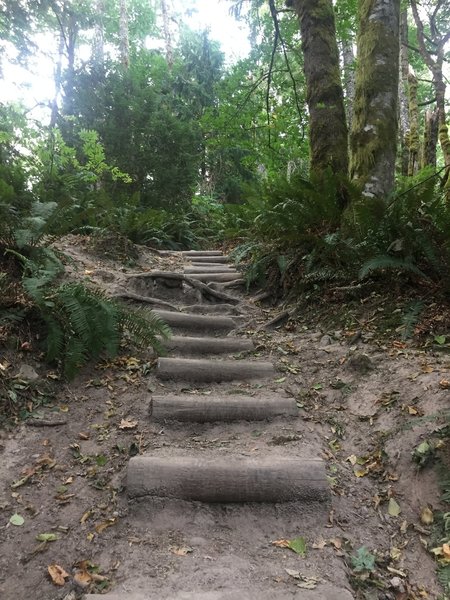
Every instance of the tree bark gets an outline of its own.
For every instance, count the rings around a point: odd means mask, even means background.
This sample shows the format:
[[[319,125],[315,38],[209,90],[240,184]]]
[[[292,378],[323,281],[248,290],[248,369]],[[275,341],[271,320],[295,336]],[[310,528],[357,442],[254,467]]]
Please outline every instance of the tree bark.
[[[401,171],[404,176],[408,175],[409,155],[409,134],[410,130],[409,103],[408,97],[409,93],[409,86],[408,82],[409,68],[408,33],[407,10],[403,10],[400,16],[400,69],[399,92],[399,114],[401,157]]]
[[[429,23],[430,35],[425,33],[424,25],[420,16],[416,0],[411,0],[411,6],[417,29],[417,39],[420,53],[424,61],[431,72],[436,96],[436,102],[438,125],[438,136],[444,159],[444,163],[447,168],[445,176],[448,184],[450,180],[449,176],[450,172],[450,140],[448,134],[448,127],[446,123],[445,97],[446,89],[446,85],[443,73],[443,65],[446,45],[450,39],[450,31],[441,34],[436,24],[436,19],[441,3],[428,15]],[[432,50],[427,49],[427,41],[431,44]]]
[[[128,21],[127,4],[127,0],[120,0],[119,32],[119,47],[121,64],[125,69],[129,68],[130,61],[129,54],[129,40]]]
[[[418,82],[414,73],[411,68],[408,77],[409,114],[410,128],[408,138],[408,176],[412,176],[417,173],[419,166],[420,147],[419,124],[418,90]]]
[[[393,191],[397,142],[397,129],[398,117],[397,112],[399,73],[399,32],[400,0],[359,0],[359,26],[354,117],[351,138],[351,175],[362,191],[363,196],[367,198],[386,198]]]
[[[287,4],[294,7],[299,19],[307,90],[307,101],[310,119],[309,132],[309,139],[311,159],[311,172],[319,174],[329,168],[336,174],[348,175],[348,131],[346,121],[342,86],[340,76],[339,54],[337,45],[334,12],[331,0],[290,0]]]
[[[431,166],[436,168],[437,159],[438,127],[438,115],[437,110],[427,110],[425,115],[424,135],[421,162],[421,167]]]
[[[348,128],[350,131],[353,118],[353,106],[355,91],[355,58],[353,48],[353,40],[349,39],[346,39],[341,41],[342,51],[342,55],[344,74],[345,102],[346,115]]]

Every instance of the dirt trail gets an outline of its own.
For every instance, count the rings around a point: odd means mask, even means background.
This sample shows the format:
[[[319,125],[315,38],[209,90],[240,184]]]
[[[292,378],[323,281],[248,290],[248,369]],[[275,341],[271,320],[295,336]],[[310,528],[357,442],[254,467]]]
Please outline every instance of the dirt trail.
[[[415,473],[409,450],[433,428],[429,423],[406,426],[412,415],[437,412],[448,396],[437,384],[449,367],[446,361],[410,350],[394,354],[361,338],[350,347],[339,331],[330,336],[306,328],[268,332],[261,326],[271,318],[233,288],[234,269],[224,270],[225,258],[219,255],[220,273],[228,276],[210,284],[218,297],[203,288],[212,272],[204,267],[193,273],[197,261],[214,268],[214,255],[203,262],[200,256],[169,257],[178,273],[184,267],[200,286],[143,272],[116,274],[83,258],[86,272],[113,293],[126,292],[133,303],[149,297],[164,302],[154,309],[165,312],[170,304],[176,317],[172,325],[178,343],[171,342],[168,356],[152,369],[152,356],[125,356],[84,373],[72,384],[61,387],[56,403],[36,416],[66,421],[54,427],[23,427],[1,440],[0,507],[5,518],[15,512],[25,516],[25,525],[0,527],[0,599],[25,600],[37,591],[43,600],[95,599],[94,591],[106,590],[105,600],[212,600],[257,599],[348,600],[355,598],[398,600],[440,597],[433,562],[420,541],[429,534],[417,519],[424,505],[437,509],[439,494],[434,472]],[[351,588],[350,556],[363,545],[378,556],[376,585],[357,579],[359,592]],[[61,565],[68,574],[59,592],[48,577],[48,565]],[[305,538],[306,556],[301,556],[279,541]],[[397,517],[389,516],[387,508],[390,497],[395,497],[403,512]],[[56,542],[38,544],[35,536],[49,531],[56,533]],[[183,422],[171,420],[173,410]],[[258,402],[268,418],[258,413]],[[254,494],[257,488],[265,498]]]

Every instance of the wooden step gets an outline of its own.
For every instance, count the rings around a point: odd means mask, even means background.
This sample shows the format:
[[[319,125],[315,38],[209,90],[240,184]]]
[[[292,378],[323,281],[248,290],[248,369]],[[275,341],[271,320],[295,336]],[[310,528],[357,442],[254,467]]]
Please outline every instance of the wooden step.
[[[182,312],[186,311],[187,313],[200,314],[236,314],[241,315],[243,312],[238,309],[234,305],[226,303],[219,303],[215,304],[200,304],[188,305],[181,308]]]
[[[298,416],[298,408],[295,399],[291,398],[269,397],[257,397],[238,395],[213,396],[207,395],[191,394],[173,395],[169,394],[162,396],[152,396],[149,408],[151,419],[155,421],[165,421],[169,420],[200,423],[221,421],[228,422],[243,420],[254,421],[267,420],[277,416],[288,416],[294,418]]]
[[[255,379],[263,379],[275,376],[275,370],[271,362],[240,360],[220,360],[165,358],[158,358],[156,375],[159,379],[175,381],[186,381],[200,383],[207,383],[229,381],[243,381]]]
[[[233,281],[239,278],[241,274],[236,271],[229,271],[231,272],[217,273],[208,273],[194,274],[190,274],[189,277],[205,283],[210,282],[226,282]]]
[[[237,589],[201,592],[196,591],[192,592],[187,591],[173,592],[137,592],[135,593],[126,591],[122,592],[115,592],[104,594],[89,594],[84,596],[82,600],[256,600],[353,600],[354,596],[349,591],[327,584],[320,584],[317,589],[311,590],[300,590],[296,593],[282,592],[278,588],[272,589],[266,587],[264,590],[258,589],[247,590]]]
[[[215,333],[225,333],[230,331],[236,327],[235,321],[231,317],[217,315],[213,316],[177,312],[155,309],[154,312],[160,316],[171,328],[190,332]]]
[[[167,351],[170,353],[183,356],[190,355],[226,354],[249,351],[254,349],[253,343],[250,339],[239,337],[225,337],[221,338],[207,337],[173,336],[168,340],[162,342]]]
[[[187,274],[214,273],[227,273],[232,271],[237,272],[228,265],[224,264],[225,265],[201,266],[196,266],[188,267],[184,268],[184,273]]]
[[[198,256],[190,258],[193,265],[206,264],[222,264],[230,262],[228,257],[226,256]]]
[[[223,252],[222,251],[206,250],[191,250],[189,251],[183,251],[182,250],[181,255],[185,257],[218,257],[223,256]]]
[[[147,496],[172,498],[213,503],[232,503],[255,502],[273,503],[301,501],[308,502],[329,500],[329,488],[323,459],[288,458],[272,456],[265,459],[229,456],[216,458],[205,458],[197,456],[180,456],[170,457],[138,456],[130,459],[127,474],[127,492],[130,499]]]

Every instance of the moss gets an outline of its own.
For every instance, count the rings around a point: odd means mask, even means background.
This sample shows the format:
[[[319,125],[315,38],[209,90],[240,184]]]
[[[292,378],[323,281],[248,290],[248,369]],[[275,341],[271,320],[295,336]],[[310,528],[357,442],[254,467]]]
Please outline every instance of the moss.
[[[398,33],[400,0],[391,0],[393,16],[382,12],[374,0],[361,0],[359,10],[360,27],[358,38],[358,50],[355,97],[351,139],[351,174],[364,190],[371,179],[377,179],[381,194],[387,195],[392,190],[394,173],[397,137],[397,105],[399,45]],[[390,173],[383,173],[387,166],[392,167]]]
[[[319,173],[331,167],[333,173],[347,175],[348,167],[348,134],[345,115],[343,93],[340,75],[339,56],[335,29],[334,12],[331,0],[296,0],[293,4],[299,18],[304,58],[304,68],[307,87],[307,101],[310,117],[309,136],[312,172]]]
[[[408,77],[409,89],[409,104],[410,126],[409,134],[407,140],[409,157],[408,164],[408,175],[412,176],[417,172],[419,165],[419,152],[420,148],[419,127],[418,87],[418,82],[416,77],[411,72]]]

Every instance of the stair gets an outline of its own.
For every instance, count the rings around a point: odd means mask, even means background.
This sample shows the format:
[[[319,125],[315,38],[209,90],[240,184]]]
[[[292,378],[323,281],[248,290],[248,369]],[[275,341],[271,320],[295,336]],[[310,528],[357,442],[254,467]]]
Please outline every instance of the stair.
[[[265,457],[251,454],[251,447],[235,451],[232,445],[216,456],[209,456],[208,446],[188,450],[166,442],[162,448],[129,459],[126,487],[131,513],[149,515],[149,520],[160,519],[167,510],[167,523],[170,528],[173,520],[186,519],[185,531],[186,536],[200,518],[212,519],[210,526],[219,539],[229,517],[233,527],[242,520],[243,529],[253,521],[256,533],[264,529],[266,506],[272,506],[276,516],[283,505],[290,507],[280,513],[280,536],[284,526],[293,520],[301,524],[306,514],[309,523],[326,522],[330,499],[330,491],[324,461],[320,458],[308,455],[307,447],[298,455],[276,449]],[[264,384],[277,378],[273,363],[250,356],[254,347],[251,339],[230,334],[238,325],[235,305],[224,303],[179,307],[180,311],[155,310],[173,328],[174,336],[165,344],[168,355],[158,359],[156,376],[159,381],[182,385],[214,386],[205,393],[184,393],[160,392],[151,396],[149,403],[149,424],[162,424],[165,437],[169,439],[171,429],[182,439],[183,427],[201,427],[200,432],[227,424],[240,423],[238,431],[248,434],[258,422],[297,418],[298,410],[295,400],[265,391]],[[136,582],[131,572],[129,583],[123,583],[122,590],[103,595],[86,595],[86,600],[232,600],[284,600],[298,598],[304,600],[352,600],[352,594],[345,589],[323,583],[313,590],[282,586],[269,579],[266,583],[250,581],[245,565],[230,577],[220,578],[213,563],[206,561],[204,570],[192,579],[181,563],[179,590],[170,593],[164,580],[157,586],[152,579]],[[183,271],[206,284],[222,285],[239,278],[239,273],[228,266],[228,258],[219,251],[191,251],[178,253],[184,260],[192,262]],[[223,573],[227,574],[227,554],[236,552],[234,548],[225,549],[216,559],[223,562]],[[226,382],[235,382],[246,391],[241,394],[229,393]]]

